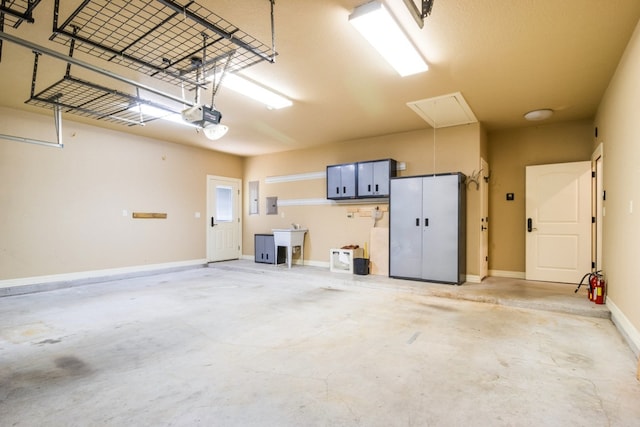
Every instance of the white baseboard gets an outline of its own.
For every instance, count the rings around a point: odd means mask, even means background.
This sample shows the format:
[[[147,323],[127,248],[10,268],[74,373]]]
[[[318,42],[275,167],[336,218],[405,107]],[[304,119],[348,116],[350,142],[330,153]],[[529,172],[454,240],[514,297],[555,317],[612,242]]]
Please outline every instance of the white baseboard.
[[[330,264],[327,260],[327,262],[320,261],[306,260],[304,261],[304,265],[317,267],[321,267],[329,269],[330,268]]]
[[[637,357],[640,357],[640,331],[633,326],[633,325],[624,314],[608,296],[606,299],[606,305],[609,309],[611,313],[611,319],[614,324],[628,343],[631,349]]]
[[[35,288],[30,292],[36,292],[42,290],[53,289],[70,286],[91,283],[119,278],[125,278],[145,275],[156,272],[164,272],[192,268],[206,265],[206,259],[197,259],[193,260],[156,264],[142,265],[108,269],[77,272],[19,278],[0,280],[0,296],[26,293],[19,288],[26,287],[30,287]],[[56,284],[59,286],[47,286]]]
[[[525,279],[525,272],[510,271],[496,270],[489,270],[489,276],[497,277],[501,277],[517,279]]]

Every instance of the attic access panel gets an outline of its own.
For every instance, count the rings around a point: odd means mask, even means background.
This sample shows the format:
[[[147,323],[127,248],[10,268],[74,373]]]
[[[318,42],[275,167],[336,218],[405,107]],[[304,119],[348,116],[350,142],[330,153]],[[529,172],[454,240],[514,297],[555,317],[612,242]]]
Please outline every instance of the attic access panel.
[[[434,128],[448,127],[477,122],[477,119],[464,98],[460,92],[454,93],[407,103],[407,106],[413,110],[430,125]]]
[[[228,70],[238,71],[263,61],[274,62],[275,54],[273,49],[194,1],[146,0],[111,1],[107,0],[84,0],[59,26],[59,6],[60,0],[55,0],[54,33],[50,39],[67,46],[75,39],[75,49],[91,55],[129,68],[171,83],[187,82],[194,86],[202,83],[199,73],[197,58],[204,62],[204,70],[210,70],[224,63],[229,56],[233,54]],[[273,0],[269,0],[273,14]]]

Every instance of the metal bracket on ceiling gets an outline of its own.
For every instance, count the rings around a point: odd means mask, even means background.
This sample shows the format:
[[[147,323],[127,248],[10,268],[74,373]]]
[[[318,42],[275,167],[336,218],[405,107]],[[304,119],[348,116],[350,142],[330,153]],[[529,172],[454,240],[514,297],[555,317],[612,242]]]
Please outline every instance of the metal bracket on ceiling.
[[[414,19],[420,28],[423,28],[424,24],[424,19],[430,14],[435,0],[421,0],[421,9],[418,8],[414,0],[404,0],[405,5],[406,5]]]

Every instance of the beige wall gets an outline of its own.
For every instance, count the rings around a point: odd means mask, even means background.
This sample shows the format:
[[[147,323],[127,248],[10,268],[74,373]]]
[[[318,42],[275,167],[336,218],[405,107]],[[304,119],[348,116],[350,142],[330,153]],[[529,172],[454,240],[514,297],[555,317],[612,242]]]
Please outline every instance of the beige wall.
[[[640,253],[640,124],[639,116],[640,106],[640,29],[640,23],[629,43],[602,101],[595,121],[598,128],[598,137],[595,142],[603,144],[604,154],[603,158],[604,186],[606,191],[605,212],[603,227],[603,269],[608,284],[607,297],[608,304],[612,302],[631,324],[628,334],[635,335],[636,353],[640,352],[640,293],[640,282],[638,278],[638,264]],[[619,312],[612,310],[615,320],[620,321]]]
[[[351,203],[326,203],[326,182],[324,178],[293,182],[265,183],[266,177],[322,172],[326,171],[326,165],[389,158],[406,163],[406,170],[399,172],[400,176],[404,176],[461,171],[467,175],[479,169],[480,141],[480,125],[474,124],[436,130],[435,137],[432,129],[338,143],[316,148],[248,158],[245,164],[244,184],[245,201],[243,254],[250,256],[254,250],[253,236],[258,233],[269,233],[272,228],[288,227],[292,223],[298,223],[310,229],[305,239],[305,258],[312,261],[328,262],[330,249],[350,244],[363,245],[368,242],[373,222],[371,217],[357,215],[348,219],[348,208],[358,208],[364,211],[380,206],[387,207],[386,203],[355,205]],[[478,274],[479,227],[475,227],[479,217],[479,192],[472,186],[468,191],[468,219],[468,247],[468,274]],[[266,196],[274,196],[283,201],[294,199],[316,199],[316,204],[300,206],[281,206],[277,216],[265,215],[265,200]],[[249,181],[259,181],[260,193],[260,215],[247,215]],[[388,227],[388,214],[377,223],[377,227]],[[435,144],[435,163],[434,158],[434,140]]]
[[[7,279],[202,259],[206,258],[206,174],[242,178],[243,158],[201,149],[137,137],[121,132],[111,131],[63,120],[64,149],[59,149],[4,140],[0,141],[0,280]],[[0,109],[0,133],[51,141],[55,141],[52,115],[39,115]],[[131,218],[131,211],[167,212],[168,219],[136,220]],[[122,209],[128,210],[128,217],[122,217]],[[195,219],[195,212],[201,212],[201,219]]]
[[[593,127],[591,121],[576,121],[549,125],[543,125],[517,129],[489,132],[488,159],[491,171],[489,186],[489,222],[490,228],[489,269],[493,271],[523,273],[525,269],[525,166],[532,165],[559,163],[590,160],[592,152],[592,141]],[[514,201],[506,201],[506,193],[514,193],[515,197]]]

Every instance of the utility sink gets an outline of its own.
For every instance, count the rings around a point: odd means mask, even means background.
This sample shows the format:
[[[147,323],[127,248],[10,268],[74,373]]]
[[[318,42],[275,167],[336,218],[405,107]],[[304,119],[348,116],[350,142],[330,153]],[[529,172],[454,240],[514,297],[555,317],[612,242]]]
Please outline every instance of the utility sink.
[[[291,267],[293,247],[298,246],[301,248],[301,260],[303,263],[304,257],[304,235],[309,230],[302,228],[286,228],[281,229],[272,229],[274,240],[276,253],[279,246],[287,247],[287,263],[289,269]]]

